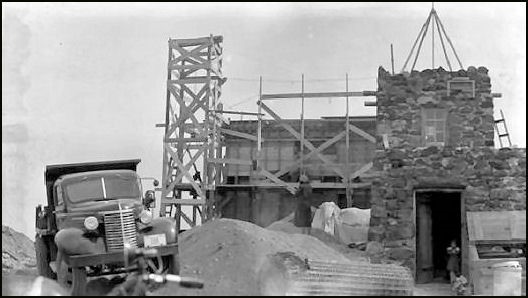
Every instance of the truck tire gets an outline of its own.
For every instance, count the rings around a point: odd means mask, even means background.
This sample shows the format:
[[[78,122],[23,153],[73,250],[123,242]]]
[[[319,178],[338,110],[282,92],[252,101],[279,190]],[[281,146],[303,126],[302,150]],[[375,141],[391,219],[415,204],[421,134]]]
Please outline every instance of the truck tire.
[[[60,285],[67,289],[71,289],[73,283],[73,279],[72,268],[67,265],[64,261],[60,267],[59,272],[57,272],[57,280]]]
[[[164,262],[167,262],[168,264],[168,273],[171,274],[179,275],[180,273],[180,267],[178,254],[174,254],[165,257]]]
[[[49,264],[51,260],[50,254],[50,250],[47,237],[39,235],[35,236],[35,244],[36,262],[38,273],[41,276],[52,279],[55,279],[56,277],[51,268]]]

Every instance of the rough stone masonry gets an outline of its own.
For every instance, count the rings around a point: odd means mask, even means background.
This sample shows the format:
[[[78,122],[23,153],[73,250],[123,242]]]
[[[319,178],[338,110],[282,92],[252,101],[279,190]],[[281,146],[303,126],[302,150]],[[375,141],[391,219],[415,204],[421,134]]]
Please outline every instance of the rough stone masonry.
[[[377,176],[372,185],[372,203],[368,250],[372,259],[388,259],[397,261],[415,271],[416,231],[413,215],[413,192],[416,188],[429,186],[442,187],[456,186],[463,189],[462,198],[465,211],[526,210],[526,149],[514,148],[494,149],[494,134],[493,101],[488,70],[484,67],[470,67],[466,70],[448,72],[442,68],[392,75],[380,67],[378,78],[377,113],[377,148],[373,168]],[[422,118],[426,108],[438,108],[447,111],[445,143],[441,146],[426,146]],[[448,82],[452,80],[474,81],[474,93],[454,90],[448,91]],[[383,134],[388,142],[390,148],[385,148]]]

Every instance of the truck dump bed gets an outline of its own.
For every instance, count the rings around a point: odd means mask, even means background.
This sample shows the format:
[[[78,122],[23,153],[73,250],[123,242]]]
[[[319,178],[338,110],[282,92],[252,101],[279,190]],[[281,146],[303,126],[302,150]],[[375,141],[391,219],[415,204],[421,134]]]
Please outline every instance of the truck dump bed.
[[[136,171],[138,164],[142,161],[139,159],[133,159],[129,160],[106,161],[96,162],[79,163],[67,164],[50,165],[46,166],[45,175],[44,175],[48,200],[48,206],[54,207],[53,197],[52,192],[55,181],[61,176],[67,174],[105,170],[131,170]]]

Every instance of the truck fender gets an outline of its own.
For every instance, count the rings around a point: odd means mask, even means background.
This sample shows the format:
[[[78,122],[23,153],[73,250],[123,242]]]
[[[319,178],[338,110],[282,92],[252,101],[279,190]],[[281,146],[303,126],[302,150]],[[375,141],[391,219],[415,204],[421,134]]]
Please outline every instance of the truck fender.
[[[177,243],[177,237],[176,224],[174,220],[170,218],[158,217],[160,218],[154,218],[150,224],[150,228],[141,233],[143,235],[141,236],[148,235],[161,234],[165,234],[167,244]],[[144,246],[143,237],[138,237],[138,244],[141,246]]]
[[[96,254],[105,252],[103,239],[98,237],[97,241],[93,242],[89,239],[84,236],[84,231],[80,229],[76,228],[66,228],[57,232],[54,239],[57,246],[57,253],[56,266],[55,264],[57,275],[61,270],[63,259],[65,262],[64,256],[87,254]]]
[[[84,231],[80,229],[76,228],[66,228],[57,232],[55,236],[55,242],[57,246],[58,250],[58,255],[62,253],[69,256],[72,255],[93,254],[97,254],[104,253],[105,251],[104,241],[102,237],[97,238],[97,240],[93,241],[88,238],[84,236]]]

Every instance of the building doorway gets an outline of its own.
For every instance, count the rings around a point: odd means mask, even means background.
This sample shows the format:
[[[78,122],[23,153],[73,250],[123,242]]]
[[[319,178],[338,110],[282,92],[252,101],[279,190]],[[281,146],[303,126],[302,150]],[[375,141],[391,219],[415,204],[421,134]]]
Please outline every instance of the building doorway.
[[[416,220],[416,283],[443,282],[449,282],[449,272],[446,270],[448,257],[447,252],[447,248],[450,244],[451,240],[456,240],[457,246],[463,249],[461,244],[462,236],[462,212],[461,191],[424,190],[415,192]],[[462,259],[461,253],[458,258]]]

